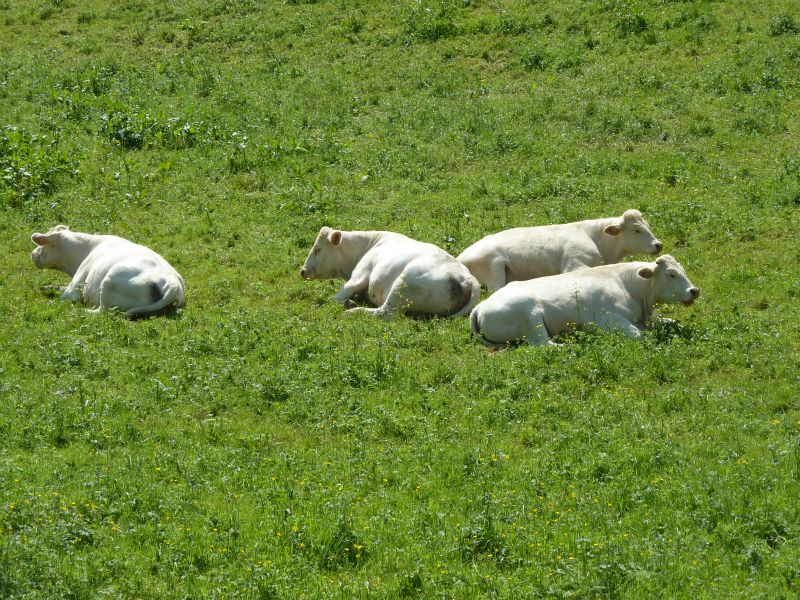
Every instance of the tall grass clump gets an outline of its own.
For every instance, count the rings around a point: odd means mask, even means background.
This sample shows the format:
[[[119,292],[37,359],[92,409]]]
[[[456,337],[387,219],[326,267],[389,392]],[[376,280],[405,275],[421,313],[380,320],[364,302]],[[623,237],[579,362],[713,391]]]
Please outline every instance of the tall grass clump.
[[[72,175],[76,173],[74,162],[69,160],[60,148],[58,139],[29,133],[26,129],[6,125],[0,131],[0,203],[10,206],[19,206],[25,202],[50,195],[56,188],[59,177],[63,175]]]

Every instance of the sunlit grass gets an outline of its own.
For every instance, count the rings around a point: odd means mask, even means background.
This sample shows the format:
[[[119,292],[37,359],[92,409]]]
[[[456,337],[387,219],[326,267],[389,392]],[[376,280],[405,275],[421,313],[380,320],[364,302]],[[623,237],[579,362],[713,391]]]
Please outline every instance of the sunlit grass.
[[[0,2],[0,230],[5,259],[0,330],[0,597],[584,597],[789,597],[800,584],[797,499],[800,491],[800,408],[798,401],[800,138],[798,111],[799,14],[789,2],[733,3],[404,2],[400,3],[244,2]],[[457,253],[484,235],[509,227],[614,215],[637,207],[703,294],[694,307],[665,306],[658,313],[677,322],[657,324],[639,342],[592,329],[566,337],[563,347],[489,352],[470,336],[467,320],[346,317],[331,300],[340,282],[300,280],[299,269],[320,226],[395,230]],[[173,316],[133,322],[57,301],[67,276],[32,268],[30,235],[60,222],[79,230],[117,234],[152,247],[175,265],[187,282],[187,305]]]

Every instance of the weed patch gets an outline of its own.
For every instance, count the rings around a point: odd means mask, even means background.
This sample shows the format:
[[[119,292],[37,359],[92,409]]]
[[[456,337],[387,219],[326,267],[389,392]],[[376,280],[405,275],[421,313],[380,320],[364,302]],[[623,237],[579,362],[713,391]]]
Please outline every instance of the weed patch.
[[[315,547],[315,551],[320,567],[326,570],[338,570],[346,567],[350,568],[360,566],[367,559],[368,551],[364,541],[359,538],[354,531],[351,523],[344,519],[340,519],[335,526]]]
[[[210,144],[223,139],[226,135],[218,126],[209,124],[201,120],[197,121],[179,117],[169,117],[160,113],[152,114],[142,111],[138,106],[130,109],[113,110],[102,115],[99,134],[125,150],[137,150],[154,148],[176,150],[191,148],[199,144]]]
[[[32,134],[21,128],[6,126],[0,130],[0,203],[9,206],[17,207],[25,202],[53,194],[60,176],[73,176],[77,174],[74,162],[70,161],[59,147],[58,139]]]
[[[405,34],[410,39],[416,39],[427,42],[434,42],[456,35],[458,30],[454,20],[456,9],[456,3],[450,0],[430,1],[418,1],[405,19]]]
[[[798,33],[800,28],[792,15],[786,13],[776,16],[770,21],[769,30],[770,35],[775,36]]]

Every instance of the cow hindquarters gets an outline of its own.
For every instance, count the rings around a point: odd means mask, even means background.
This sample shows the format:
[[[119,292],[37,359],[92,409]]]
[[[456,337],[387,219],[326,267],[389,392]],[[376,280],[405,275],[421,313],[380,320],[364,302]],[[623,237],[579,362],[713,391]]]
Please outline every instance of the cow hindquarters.
[[[149,285],[154,299],[157,293],[162,297],[147,305],[136,307],[127,310],[125,314],[128,318],[158,312],[174,305],[179,306],[183,305],[184,299],[183,287],[180,282],[173,278],[170,278],[165,281],[158,283],[151,281]]]
[[[506,348],[508,344],[493,342],[487,339],[482,333],[480,321],[480,305],[472,310],[470,317],[470,327],[472,334],[478,338],[480,342],[489,347],[499,349]]]
[[[530,345],[552,345],[540,306],[526,298],[498,300],[493,297],[487,300],[488,305],[481,310],[479,317],[479,324],[482,336],[493,344],[523,342]],[[479,305],[478,310],[484,305]]]
[[[480,283],[458,262],[445,262],[431,266],[421,262],[406,269],[397,281],[403,282],[391,291],[390,296],[397,292],[396,302],[405,312],[442,316],[442,317],[467,315],[478,301],[480,294]]]
[[[99,294],[99,308],[116,308],[122,310],[129,317],[157,312],[174,304],[180,306],[184,299],[183,285],[179,277],[170,272],[164,272],[158,269],[144,269],[134,264],[119,264],[110,269],[101,282]]]
[[[468,278],[464,278],[464,280],[461,284],[466,300],[462,296],[463,305],[453,316],[457,317],[466,315],[470,313],[478,302],[480,298],[480,284],[475,277],[469,276]]]

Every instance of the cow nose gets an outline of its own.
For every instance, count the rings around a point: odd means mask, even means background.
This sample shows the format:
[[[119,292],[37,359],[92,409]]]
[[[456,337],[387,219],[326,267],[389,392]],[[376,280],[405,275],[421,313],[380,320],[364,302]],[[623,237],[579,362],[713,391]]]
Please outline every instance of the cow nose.
[[[697,299],[700,295],[700,290],[695,287],[691,287],[689,291],[693,299]]]
[[[654,244],[655,252],[657,253],[661,251],[663,247],[663,244],[659,241],[655,241]]]
[[[300,273],[301,277],[305,278],[306,272],[305,268],[301,268]]]

